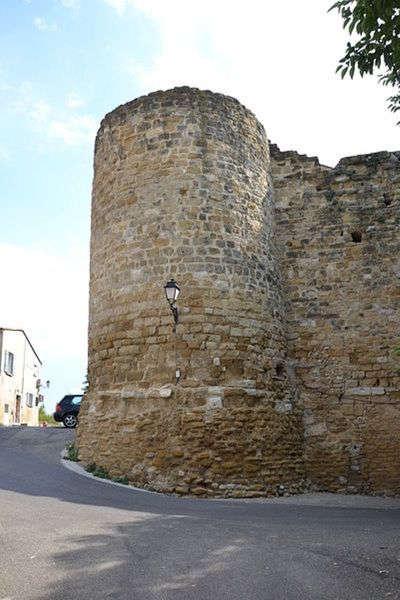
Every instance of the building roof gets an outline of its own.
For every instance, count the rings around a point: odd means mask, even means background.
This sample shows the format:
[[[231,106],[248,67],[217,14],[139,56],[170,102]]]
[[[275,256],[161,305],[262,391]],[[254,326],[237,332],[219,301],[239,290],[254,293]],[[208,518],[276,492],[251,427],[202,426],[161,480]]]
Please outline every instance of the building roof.
[[[29,338],[26,333],[23,329],[10,328],[6,327],[0,327],[0,332],[3,331],[7,331],[22,332],[25,337],[28,343],[39,362],[42,366],[42,362],[34,348]]]

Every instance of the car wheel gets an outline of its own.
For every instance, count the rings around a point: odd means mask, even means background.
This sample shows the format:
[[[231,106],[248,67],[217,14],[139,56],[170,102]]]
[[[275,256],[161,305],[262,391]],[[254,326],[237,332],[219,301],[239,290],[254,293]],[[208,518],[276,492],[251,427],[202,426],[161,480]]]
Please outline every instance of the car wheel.
[[[75,428],[77,424],[78,421],[76,416],[73,414],[68,414],[63,417],[63,423],[65,427],[70,428]]]

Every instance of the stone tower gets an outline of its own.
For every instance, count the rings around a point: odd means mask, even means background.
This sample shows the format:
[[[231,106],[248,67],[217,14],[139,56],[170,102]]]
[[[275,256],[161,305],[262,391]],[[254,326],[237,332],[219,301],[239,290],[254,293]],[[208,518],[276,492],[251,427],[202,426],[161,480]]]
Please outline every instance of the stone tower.
[[[117,108],[105,117],[98,132],[95,150],[92,216],[89,344],[89,391],[84,400],[78,434],[80,460],[98,463],[114,475],[127,475],[131,482],[158,490],[211,495],[261,495],[283,489],[300,490],[303,478],[303,434],[296,392],[286,367],[286,340],[279,260],[274,237],[274,208],[270,177],[269,150],[264,130],[252,113],[232,98],[186,87],[144,96]],[[180,318],[175,334],[163,287],[172,276],[182,289],[179,300]]]

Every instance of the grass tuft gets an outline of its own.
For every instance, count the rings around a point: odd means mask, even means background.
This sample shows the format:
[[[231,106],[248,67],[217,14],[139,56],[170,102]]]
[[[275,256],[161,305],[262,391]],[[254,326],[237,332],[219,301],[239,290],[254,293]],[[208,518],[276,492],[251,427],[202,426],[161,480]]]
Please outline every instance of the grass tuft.
[[[104,479],[108,479],[114,482],[123,484],[128,486],[129,482],[127,476],[123,476],[111,477],[108,471],[104,468],[97,465],[93,462],[88,464],[85,468],[86,471],[97,477]]]
[[[75,462],[79,462],[78,454],[78,450],[75,446],[73,442],[68,442],[66,445],[66,450],[65,459]]]

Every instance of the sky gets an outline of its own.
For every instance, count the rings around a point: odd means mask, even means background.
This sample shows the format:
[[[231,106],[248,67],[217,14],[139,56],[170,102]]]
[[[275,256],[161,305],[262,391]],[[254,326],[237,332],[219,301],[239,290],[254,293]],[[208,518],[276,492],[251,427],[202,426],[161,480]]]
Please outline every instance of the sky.
[[[94,137],[102,117],[113,108],[142,94],[179,85],[188,85],[233,95],[253,111],[265,126],[269,138],[283,150],[293,149],[312,156],[318,155],[322,163],[334,166],[341,157],[384,150],[400,150],[400,131],[384,102],[389,90],[380,87],[374,77],[343,81],[334,73],[338,60],[343,54],[347,37],[336,14],[327,12],[332,0],[283,1],[267,0],[106,0],[0,0],[0,234],[0,326],[24,328],[44,363],[42,379],[52,381],[46,393],[46,409],[51,411],[63,394],[80,391],[86,372],[90,202]]]

